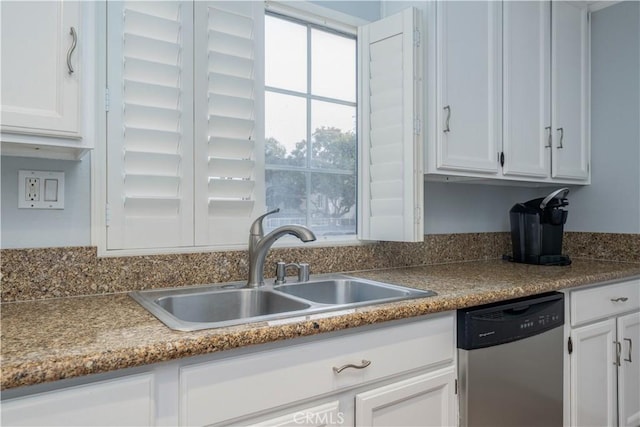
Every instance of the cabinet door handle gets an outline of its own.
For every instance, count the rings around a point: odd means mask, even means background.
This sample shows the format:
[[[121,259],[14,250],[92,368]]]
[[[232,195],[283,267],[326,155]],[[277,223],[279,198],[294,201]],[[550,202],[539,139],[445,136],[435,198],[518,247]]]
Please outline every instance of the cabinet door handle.
[[[614,361],[614,365],[619,367],[620,365],[621,367],[620,359],[622,347],[620,342],[618,341],[614,341],[613,343],[615,344],[616,348],[616,360]]]
[[[71,57],[76,48],[77,44],[77,40],[78,40],[76,31],[74,27],[70,27],[70,34],[72,37],[72,43],[67,53],[67,60],[68,72],[69,74],[73,74],[75,70],[74,69],[71,63]]]
[[[347,364],[340,367],[333,367],[333,370],[335,374],[339,374],[340,373],[346,369],[350,368],[359,369],[363,369],[367,367],[371,364],[371,361],[365,360],[363,359],[360,365],[352,364]]]
[[[560,133],[560,135],[559,144],[557,148],[560,149],[564,148],[563,147],[563,142],[564,132],[563,127],[559,127],[561,128],[557,128],[557,132],[558,130]]]
[[[631,353],[632,355],[632,340],[629,338],[624,338],[624,341],[628,341],[629,342],[628,357],[629,358],[625,358],[624,361],[632,362]]]
[[[445,124],[443,132],[448,133],[446,132],[450,132],[450,123],[451,113],[451,109],[449,105],[448,105],[443,108],[443,109],[447,111],[447,115],[445,120]]]
[[[552,135],[551,126],[544,127],[546,128],[544,129],[547,130],[547,145],[545,145],[545,148],[551,148],[552,146]]]
[[[612,298],[611,301],[614,302],[626,302],[628,299],[628,297],[619,297],[617,298]]]

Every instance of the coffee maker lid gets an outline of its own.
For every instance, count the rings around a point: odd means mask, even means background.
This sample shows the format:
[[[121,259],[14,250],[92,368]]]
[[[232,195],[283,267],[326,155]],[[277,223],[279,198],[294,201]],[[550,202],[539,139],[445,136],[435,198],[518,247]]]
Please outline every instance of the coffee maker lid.
[[[553,192],[544,198],[540,204],[540,209],[544,210],[547,205],[553,200],[557,198],[557,199],[566,200],[566,198],[569,192],[569,189],[565,187],[557,190]],[[564,206],[569,203],[568,202],[564,204],[560,206]]]

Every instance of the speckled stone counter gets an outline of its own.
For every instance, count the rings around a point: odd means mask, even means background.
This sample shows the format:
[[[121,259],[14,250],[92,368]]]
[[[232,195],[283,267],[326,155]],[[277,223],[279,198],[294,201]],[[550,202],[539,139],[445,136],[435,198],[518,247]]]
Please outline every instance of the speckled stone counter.
[[[316,320],[272,326],[263,323],[194,332],[179,332],[170,330],[124,293],[108,295],[64,298],[2,304],[1,322],[2,328],[1,343],[2,390],[143,365],[264,343],[443,311],[604,281],[640,276],[640,264],[576,259],[570,267],[546,267],[517,264],[496,260],[446,264],[352,273],[357,276],[422,289],[435,290],[438,296],[361,308],[353,313]]]

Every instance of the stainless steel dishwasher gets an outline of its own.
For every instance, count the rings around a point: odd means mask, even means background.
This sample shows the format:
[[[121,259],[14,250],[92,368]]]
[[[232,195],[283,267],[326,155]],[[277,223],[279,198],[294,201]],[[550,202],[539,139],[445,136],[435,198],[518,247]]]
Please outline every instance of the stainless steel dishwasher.
[[[460,426],[533,426],[544,427],[563,426],[563,347],[564,297],[563,293],[553,292],[544,294],[464,309],[457,311],[459,382]]]

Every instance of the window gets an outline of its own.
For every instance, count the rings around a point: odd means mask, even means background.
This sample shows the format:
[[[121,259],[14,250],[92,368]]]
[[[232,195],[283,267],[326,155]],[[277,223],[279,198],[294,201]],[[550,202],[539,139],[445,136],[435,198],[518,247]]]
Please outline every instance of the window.
[[[268,13],[265,18],[265,151],[266,203],[268,210],[280,208],[280,212],[265,219],[265,228],[272,229],[284,224],[301,224],[309,226],[318,236],[356,235],[356,207],[357,147],[356,36],[338,32],[312,24]]]
[[[417,18],[409,13],[361,27],[319,14],[319,6],[309,13],[281,4],[266,3],[237,1],[110,1],[104,4],[109,36],[106,41],[105,144],[95,148],[99,166],[95,208],[97,244],[101,254],[191,251],[197,247],[244,248],[251,222],[268,209],[281,208],[280,214],[267,217],[264,228],[272,229],[286,223],[306,224],[323,240],[360,237],[365,240],[416,240],[422,236],[421,137],[419,122],[419,63],[411,58],[421,50],[415,39]],[[358,73],[366,77],[358,82]]]

